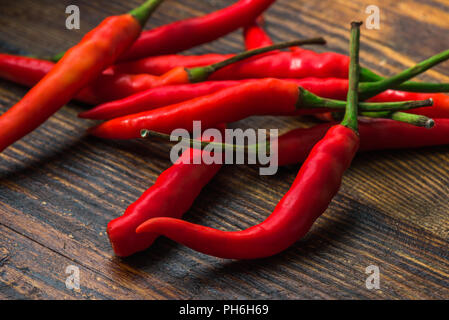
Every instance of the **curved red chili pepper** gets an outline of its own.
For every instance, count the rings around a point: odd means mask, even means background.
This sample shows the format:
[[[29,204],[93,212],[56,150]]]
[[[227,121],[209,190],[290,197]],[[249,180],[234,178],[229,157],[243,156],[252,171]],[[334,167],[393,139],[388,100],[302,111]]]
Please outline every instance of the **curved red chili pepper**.
[[[212,41],[248,24],[262,14],[275,0],[239,0],[237,3],[218,11],[199,17],[179,21],[150,30],[142,32],[141,36],[125,54],[121,56],[120,60],[133,60],[148,56],[176,53],[193,47],[198,45]]]
[[[207,166],[203,164],[199,165],[177,163],[160,175],[153,186],[148,189],[138,200],[127,208],[124,215],[111,221],[108,228],[108,232],[116,254],[120,256],[127,256],[147,248],[153,243],[156,235],[151,233],[143,233],[136,235],[134,231],[138,225],[151,218],[166,216],[181,218],[182,214],[187,211],[196,196],[218,170],[216,164]],[[435,126],[430,130],[386,119],[359,120],[360,147],[358,151],[366,151],[390,149],[414,148],[437,145],[449,145],[449,119],[435,119]],[[279,166],[301,163],[306,159],[314,145],[324,137],[326,133],[335,123],[326,123],[307,128],[299,128],[280,135],[277,142],[278,146],[278,162]],[[184,195],[184,190],[189,188],[189,192]],[[188,188],[184,185],[188,182]]]
[[[279,253],[287,248],[307,233],[314,221],[324,212],[339,189],[344,171],[348,168],[359,146],[359,137],[357,131],[358,97],[358,84],[359,74],[358,55],[360,27],[361,23],[353,22],[351,26],[351,58],[349,86],[345,116],[341,124],[331,127],[323,138],[313,148],[299,171],[297,176],[290,189],[280,201],[270,216],[262,223],[242,231],[226,232],[176,219],[170,218],[153,218],[145,222],[136,229],[137,233],[147,232],[159,234],[181,243],[197,251],[222,258],[241,259],[250,259],[266,257]]]
[[[108,237],[116,255],[124,257],[147,248],[153,243],[157,236],[152,234],[136,234],[135,229],[142,223],[150,218],[159,217],[166,217],[181,218],[184,213],[188,210],[202,189],[215,175],[221,167],[221,164],[206,164],[201,161],[204,151],[196,149],[187,149],[172,166],[159,175],[153,186],[152,186],[141,195],[138,200],[129,206],[123,215],[109,222],[107,228]],[[224,126],[218,126],[223,131]]]
[[[100,25],[85,35],[79,44],[71,48],[49,73],[16,104],[0,116],[0,152],[4,149],[36,128],[77,94],[77,92],[101,74],[103,70],[114,62],[125,50],[129,48],[138,36],[145,21],[162,0],[150,0],[142,6],[128,14],[106,18]]]
[[[330,129],[325,136],[312,150],[300,170],[290,189],[278,204],[271,215],[264,222],[243,231],[227,232],[193,224],[182,220],[163,217],[150,219],[138,227],[136,231],[139,235],[147,232],[156,235],[163,235],[173,240],[183,244],[197,251],[222,258],[243,259],[252,259],[270,256],[284,250],[306,234],[315,220],[323,213],[338,190],[340,185],[343,173],[349,166],[357,150],[359,143],[359,137],[353,130],[341,125],[336,125]]]

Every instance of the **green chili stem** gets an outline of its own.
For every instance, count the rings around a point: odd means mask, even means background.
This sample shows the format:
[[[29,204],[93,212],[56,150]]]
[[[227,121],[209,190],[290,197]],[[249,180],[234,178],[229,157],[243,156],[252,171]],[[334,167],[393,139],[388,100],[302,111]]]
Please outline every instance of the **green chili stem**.
[[[301,45],[310,44],[324,44],[327,42],[321,37],[315,38],[285,42],[278,43],[273,45],[246,51],[236,55],[230,58],[207,66],[191,68],[186,69],[189,75],[189,78],[191,83],[203,81],[207,79],[211,74],[220,69],[224,67],[234,63],[254,56],[260,54],[275,50]]]
[[[243,151],[247,154],[257,154],[260,148],[265,148],[266,153],[270,151],[270,145],[269,141],[264,142],[266,143],[258,144],[242,145],[222,143],[218,142],[204,141],[196,139],[186,138],[174,136],[146,129],[142,129],[140,133],[142,138],[148,138],[152,137],[175,143],[183,142],[185,146],[190,148],[203,150],[207,146],[211,146],[215,149],[219,149],[221,152],[226,151]]]
[[[381,92],[391,88],[395,88],[400,84],[424,72],[430,68],[440,63],[449,59],[449,50],[446,50],[427,59],[419,63],[414,66],[403,71],[393,76],[379,81],[373,82],[369,82],[361,83],[359,89],[360,99],[364,100],[374,96]]]
[[[140,6],[130,11],[129,14],[133,16],[139,23],[142,27],[143,27],[151,15],[164,0],[148,0]],[[59,53],[54,55],[50,57],[44,57],[45,60],[48,60],[56,63],[57,62],[64,56],[65,52],[61,52]]]
[[[128,13],[133,16],[136,20],[138,20],[141,26],[143,27],[151,15],[164,0],[147,0],[147,1],[137,8],[133,9]]]
[[[437,83],[419,82],[407,81],[403,83],[390,88],[395,89],[403,91],[411,92],[430,93],[449,92],[449,83]],[[360,72],[360,82],[375,82],[383,80],[385,78],[375,73],[371,70],[366,68],[361,67]]]
[[[418,100],[394,102],[358,102],[358,108],[362,111],[390,111],[407,110],[420,107],[433,106],[433,100],[434,99],[430,98],[425,100]],[[300,97],[298,100],[297,107],[298,109],[317,108],[342,109],[343,111],[346,107],[346,102],[344,101],[324,98],[320,97],[300,87],[299,86],[300,93]]]
[[[411,124],[415,126],[424,127],[429,129],[433,127],[435,123],[433,119],[427,117],[422,115],[418,115],[410,113],[398,112],[361,112],[359,115],[372,118],[384,118]]]
[[[350,54],[349,79],[348,91],[347,98],[347,103],[344,117],[341,123],[341,125],[345,126],[351,129],[358,133],[358,122],[357,118],[358,112],[358,92],[360,71],[359,60],[360,32],[360,26],[363,22],[351,22]]]

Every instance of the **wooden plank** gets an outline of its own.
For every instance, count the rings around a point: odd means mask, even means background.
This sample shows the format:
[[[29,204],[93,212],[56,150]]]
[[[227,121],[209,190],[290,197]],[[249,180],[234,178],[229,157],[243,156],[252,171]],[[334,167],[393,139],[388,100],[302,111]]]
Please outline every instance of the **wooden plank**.
[[[372,152],[358,155],[344,179],[341,191],[307,236],[285,252],[275,257],[253,261],[230,261],[209,257],[160,238],[151,249],[127,259],[114,258],[104,229],[109,220],[120,215],[169,165],[167,145],[140,141],[107,141],[87,136],[84,130],[96,122],[78,119],[75,115],[86,107],[71,102],[37,130],[0,155],[0,259],[7,257],[0,265],[0,298],[96,298],[175,299],[199,298],[352,299],[449,299],[448,214],[448,146],[415,150]],[[384,74],[390,74],[446,48],[445,40],[449,10],[447,3],[435,0],[418,3],[414,1],[297,1],[279,0],[265,15],[269,32],[276,41],[321,35],[328,39],[329,45],[316,51],[332,50],[347,53],[348,25],[351,20],[365,18],[364,9],[368,4],[378,4],[381,10],[381,27],[379,31],[362,29],[361,63]],[[83,34],[107,16],[127,11],[141,1],[40,1],[22,0],[8,3],[6,9],[0,11],[0,49],[4,51],[43,55],[57,52],[76,43]],[[238,230],[262,221],[271,211],[293,181],[299,165],[284,167],[274,176],[259,176],[256,167],[239,165],[224,167],[200,196],[186,216],[187,220],[226,230]],[[222,8],[234,1],[167,0],[148,23],[150,27]],[[253,117],[230,126],[246,128],[254,127],[287,129],[314,124],[312,118]],[[240,30],[224,38],[188,51],[188,53],[235,52],[243,49]],[[0,104],[3,111],[20,99],[27,89],[0,80]],[[64,267],[69,264],[78,265],[85,280],[79,293],[68,292],[64,284]],[[73,32],[64,28],[65,8],[69,4],[79,5],[81,10],[81,29]],[[365,268],[373,264],[379,266],[381,274],[381,290],[367,290]],[[445,63],[419,78],[434,81],[448,81]]]

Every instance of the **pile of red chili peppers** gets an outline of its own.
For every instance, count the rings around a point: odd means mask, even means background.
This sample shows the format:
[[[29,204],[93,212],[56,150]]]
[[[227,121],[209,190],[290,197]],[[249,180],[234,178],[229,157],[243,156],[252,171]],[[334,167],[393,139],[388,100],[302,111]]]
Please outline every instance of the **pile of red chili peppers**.
[[[161,173],[153,185],[119,217],[109,222],[107,232],[115,254],[123,258],[148,248],[158,236],[162,235],[203,253],[223,258],[240,259],[261,258],[279,253],[304,236],[318,217],[324,212],[339,189],[343,174],[358,151],[416,147],[449,144],[449,95],[449,84],[414,82],[410,79],[449,58],[449,49],[391,77],[385,78],[359,65],[360,22],[351,22],[349,56],[332,52],[318,53],[301,46],[311,44],[326,44],[323,38],[306,39],[274,44],[263,28],[263,14],[276,0],[238,0],[233,5],[203,16],[175,22],[144,32],[142,27],[163,0],[147,0],[144,4],[126,14],[110,17],[88,33],[77,45],[50,58],[42,59],[0,53],[0,77],[32,88],[23,98],[0,117],[0,152],[31,132],[72,99],[96,106],[78,115],[82,118],[105,120],[89,130],[89,134],[108,139],[131,139],[153,136],[169,140],[171,131],[182,128],[190,131],[194,121],[201,120],[202,127],[224,130],[226,124],[256,115],[292,116],[312,114],[327,122],[308,128],[299,128],[283,134],[276,140],[279,165],[303,163],[291,187],[266,220],[246,230],[229,232],[194,224],[181,219],[204,187],[220,169],[222,164],[202,162],[208,144],[214,144],[223,149],[241,147],[200,138],[186,141],[190,146],[170,168]],[[247,51],[237,55],[213,53],[195,56],[183,55],[179,52],[221,37],[239,28],[243,30],[244,43]],[[262,144],[244,149],[260,148]]]

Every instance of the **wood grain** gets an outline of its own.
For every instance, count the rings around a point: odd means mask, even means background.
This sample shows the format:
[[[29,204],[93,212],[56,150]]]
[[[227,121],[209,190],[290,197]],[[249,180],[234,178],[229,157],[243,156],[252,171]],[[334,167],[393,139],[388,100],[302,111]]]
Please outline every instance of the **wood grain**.
[[[114,257],[105,233],[106,222],[118,216],[151,185],[162,171],[170,166],[167,145],[140,141],[107,141],[87,136],[84,131],[95,122],[78,119],[76,115],[85,107],[71,102],[37,130],[0,154],[0,298],[7,299],[271,299],[449,299],[449,203],[449,148],[445,146],[413,150],[372,152],[358,155],[345,176],[340,192],[307,236],[289,249],[275,257],[253,261],[229,261],[205,256],[161,237],[149,250],[126,259]],[[442,0],[415,1],[371,0],[301,1],[279,0],[266,14],[267,28],[275,41],[322,35],[328,39],[328,46],[317,51],[332,50],[347,53],[349,21],[366,18],[365,6],[375,4],[381,8],[381,30],[362,29],[361,63],[387,76],[446,48],[449,24],[449,2]],[[44,56],[69,48],[106,16],[127,11],[142,1],[98,0],[94,1],[0,0],[0,51]],[[293,181],[299,165],[284,167],[274,176],[258,176],[258,169],[249,165],[225,166],[202,193],[186,216],[187,220],[226,230],[237,230],[257,223],[268,215]],[[222,8],[234,1],[167,0],[153,16],[147,28]],[[287,129],[314,123],[310,118],[252,117],[231,126]],[[221,39],[188,51],[188,53],[235,52],[243,49],[240,30]],[[0,80],[0,103],[2,111],[13,105],[26,92],[25,88]],[[77,4],[81,11],[81,30],[65,30],[65,6]],[[81,274],[81,287],[79,291],[67,290],[65,269],[69,265],[79,266]],[[381,290],[367,290],[365,268],[370,265],[378,265],[381,273]],[[448,63],[444,63],[419,78],[430,81],[449,81]]]

